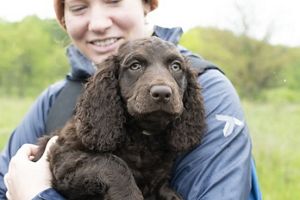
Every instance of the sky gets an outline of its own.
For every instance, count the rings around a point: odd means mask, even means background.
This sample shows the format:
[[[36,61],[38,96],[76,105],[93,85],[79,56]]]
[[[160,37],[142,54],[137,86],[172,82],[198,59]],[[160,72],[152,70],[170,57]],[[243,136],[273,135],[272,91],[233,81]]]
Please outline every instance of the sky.
[[[181,26],[186,31],[191,28],[197,26],[208,26],[231,30],[236,33],[240,33],[242,29],[241,20],[243,14],[245,18],[250,26],[249,32],[250,36],[260,39],[269,34],[269,41],[273,44],[281,44],[294,47],[300,45],[300,0],[159,0],[159,8],[149,14],[148,21],[151,23],[168,27]],[[10,21],[18,21],[28,15],[36,15],[42,18],[54,18],[53,4],[53,0],[0,0],[0,18]]]

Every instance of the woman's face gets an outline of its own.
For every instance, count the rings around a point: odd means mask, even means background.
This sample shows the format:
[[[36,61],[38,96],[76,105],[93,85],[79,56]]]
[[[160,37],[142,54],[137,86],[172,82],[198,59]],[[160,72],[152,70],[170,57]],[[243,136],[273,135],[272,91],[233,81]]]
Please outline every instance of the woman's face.
[[[66,29],[73,43],[79,48],[81,52],[95,63],[99,63],[118,50],[119,46],[126,41],[139,38],[146,37],[147,33],[145,23],[145,14],[150,10],[150,6],[141,0],[65,0],[65,8],[64,13]]]

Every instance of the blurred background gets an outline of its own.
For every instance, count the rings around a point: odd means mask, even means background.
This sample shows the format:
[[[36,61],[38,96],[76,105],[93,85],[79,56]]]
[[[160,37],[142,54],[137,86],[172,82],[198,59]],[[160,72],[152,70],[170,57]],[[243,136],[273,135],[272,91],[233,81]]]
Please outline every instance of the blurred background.
[[[185,31],[180,43],[187,48],[218,65],[226,74],[233,83],[241,98],[253,142],[253,153],[255,158],[264,200],[300,200],[300,153],[299,149],[300,139],[300,14],[300,1],[296,0],[166,0],[160,0],[160,7],[148,16],[149,23],[170,27],[181,26]],[[0,150],[3,149],[12,130],[16,127],[30,107],[36,97],[51,83],[64,78],[69,69],[65,54],[65,48],[69,43],[67,36],[56,23],[52,7],[52,0],[12,0],[1,2],[0,13]]]

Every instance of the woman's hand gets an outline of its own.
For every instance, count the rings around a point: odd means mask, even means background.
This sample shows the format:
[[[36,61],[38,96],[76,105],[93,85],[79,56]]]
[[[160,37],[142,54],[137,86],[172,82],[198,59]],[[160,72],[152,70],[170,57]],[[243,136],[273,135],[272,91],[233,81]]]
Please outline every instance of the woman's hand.
[[[7,188],[7,192],[6,195],[9,200],[28,200],[33,198],[42,191],[51,187],[51,173],[49,167],[49,163],[47,160],[47,156],[50,146],[56,142],[57,136],[53,136],[49,141],[46,147],[45,151],[40,159],[36,162],[31,161],[37,153],[38,149],[38,145],[29,144],[25,144],[18,150],[16,154],[11,160],[9,166],[8,172],[4,177],[4,181]]]

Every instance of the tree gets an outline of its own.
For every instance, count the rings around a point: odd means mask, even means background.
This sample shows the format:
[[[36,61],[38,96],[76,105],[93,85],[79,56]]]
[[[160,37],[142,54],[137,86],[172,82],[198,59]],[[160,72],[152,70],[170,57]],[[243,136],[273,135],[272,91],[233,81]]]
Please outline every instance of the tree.
[[[41,20],[34,16],[28,16],[20,22],[11,23],[5,22],[0,23],[0,44],[1,42],[0,51],[0,61],[1,59],[0,68],[0,92],[5,95],[16,95],[20,96],[29,95],[36,95],[51,83],[59,79],[63,79],[68,70],[69,70],[63,46],[66,46],[65,33],[60,28],[54,20]]]

